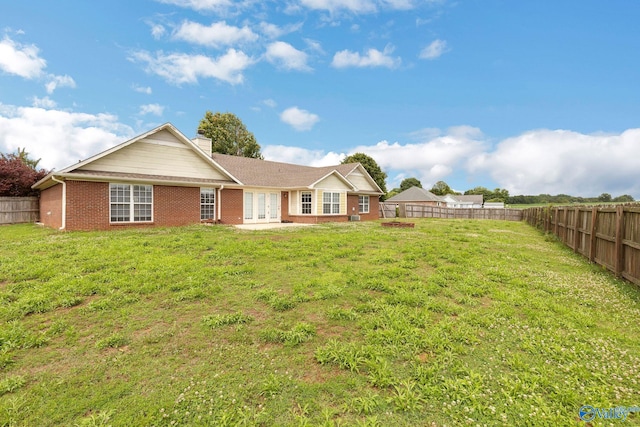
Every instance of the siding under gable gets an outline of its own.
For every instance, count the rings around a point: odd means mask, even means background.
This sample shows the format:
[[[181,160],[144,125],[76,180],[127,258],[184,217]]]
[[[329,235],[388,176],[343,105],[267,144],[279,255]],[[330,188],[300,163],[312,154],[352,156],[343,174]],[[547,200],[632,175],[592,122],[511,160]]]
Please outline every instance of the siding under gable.
[[[343,181],[334,174],[331,174],[324,179],[315,184],[314,188],[321,189],[325,189],[337,192],[347,190],[351,190],[350,186],[349,186]]]
[[[88,164],[76,171],[84,170],[129,173],[210,179],[229,179],[218,171],[189,147],[165,130],[154,134],[147,138],[143,139]]]
[[[378,190],[371,184],[369,182],[363,174],[357,170],[347,176],[347,179],[356,187],[358,191],[369,192],[377,192]]]

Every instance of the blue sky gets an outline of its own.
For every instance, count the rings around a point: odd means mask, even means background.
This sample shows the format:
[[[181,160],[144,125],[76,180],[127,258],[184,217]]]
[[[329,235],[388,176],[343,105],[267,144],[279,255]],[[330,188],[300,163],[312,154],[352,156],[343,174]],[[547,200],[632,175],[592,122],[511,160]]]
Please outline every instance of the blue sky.
[[[387,188],[396,187],[405,177],[417,177],[427,188],[442,179],[460,192],[478,186],[507,188],[511,194],[563,193],[586,196],[630,194],[640,200],[640,2],[627,1],[387,0],[301,0],[279,1],[181,0],[116,0],[105,2],[32,0],[23,2],[3,2],[0,15],[0,152],[10,152],[23,146],[47,168],[60,169],[168,121],[192,138],[206,110],[235,113],[255,135],[266,159],[312,165],[337,164],[346,155],[361,151],[371,155],[388,174]]]

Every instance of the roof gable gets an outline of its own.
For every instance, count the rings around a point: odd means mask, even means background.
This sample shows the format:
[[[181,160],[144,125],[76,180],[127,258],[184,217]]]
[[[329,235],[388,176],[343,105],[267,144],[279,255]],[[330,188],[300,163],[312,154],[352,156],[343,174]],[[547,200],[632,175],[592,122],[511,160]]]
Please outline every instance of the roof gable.
[[[386,200],[386,202],[441,202],[442,198],[424,189],[419,187],[414,186]]]
[[[193,178],[236,181],[220,167],[195,144],[180,132],[172,125],[168,123],[60,171],[59,174],[78,174],[87,173],[96,174],[100,172],[113,173],[163,176],[170,177]]]

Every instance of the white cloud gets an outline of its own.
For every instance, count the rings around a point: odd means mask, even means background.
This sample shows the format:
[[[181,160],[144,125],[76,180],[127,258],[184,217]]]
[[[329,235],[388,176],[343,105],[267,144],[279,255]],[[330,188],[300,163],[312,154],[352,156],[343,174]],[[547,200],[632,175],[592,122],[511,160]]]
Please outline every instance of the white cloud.
[[[151,27],[151,33],[154,38],[154,39],[158,40],[159,39],[165,34],[166,30],[164,26],[160,24],[152,24]]]
[[[315,167],[337,165],[347,156],[343,153],[338,153],[332,152],[326,153],[322,150],[310,150],[302,148],[277,145],[268,145],[261,150],[266,160],[311,166]]]
[[[129,127],[119,123],[117,117],[109,114],[93,114],[79,113],[35,107],[22,107],[0,104],[0,152],[14,152],[18,147],[25,148],[33,157],[41,159],[40,166],[46,169],[56,168],[60,169],[93,155],[134,136],[133,130]]]
[[[276,101],[272,99],[265,99],[264,101],[263,99],[263,104],[271,108],[275,108],[277,105]]]
[[[332,13],[343,10],[354,13],[374,13],[377,9],[376,2],[372,0],[301,0],[300,3],[307,8],[315,10],[325,10]]]
[[[258,39],[258,35],[253,32],[248,26],[241,27],[243,28],[227,25],[225,21],[215,22],[208,26],[198,23],[190,21],[185,21],[174,31],[173,38],[193,43],[218,48],[237,44],[241,43],[252,42]]]
[[[271,23],[263,22],[259,23],[260,32],[266,36],[271,39],[276,39],[284,35],[292,33],[297,31],[301,29],[303,25],[303,22],[293,24],[289,24],[281,27]]]
[[[376,49],[369,49],[365,55],[361,55],[356,52],[352,52],[348,50],[344,50],[340,51],[335,54],[331,65],[336,68],[359,67],[386,67],[392,69],[398,67],[401,63],[401,59],[398,57],[395,58],[390,55],[395,49],[389,44],[382,52]]]
[[[134,84],[132,87],[134,91],[145,94],[150,95],[152,94],[152,91],[151,87],[148,86],[144,87],[137,85]]]
[[[295,129],[299,131],[304,131],[311,130],[316,123],[320,120],[319,116],[308,111],[297,107],[292,107],[283,111],[280,116],[281,121],[291,126]]]
[[[253,64],[253,60],[243,52],[235,49],[229,49],[224,55],[214,58],[202,55],[191,55],[180,53],[165,54],[158,51],[155,56],[146,51],[133,52],[130,56],[131,61],[145,64],[147,72],[162,77],[171,83],[178,85],[185,83],[193,84],[197,83],[199,78],[215,78],[233,84],[241,84],[244,80],[243,71]]]
[[[400,10],[410,10],[414,8],[419,4],[425,0],[300,0],[301,5],[313,10],[322,10],[327,11],[333,14],[339,12],[344,11],[356,14],[374,13],[381,9]],[[427,0],[427,2],[438,1],[440,0]]]
[[[448,46],[446,41],[438,39],[436,39],[422,50],[418,56],[422,59],[426,59],[431,60],[435,59],[439,57],[450,50]]]
[[[161,3],[170,4],[199,11],[221,11],[231,6],[233,2],[229,0],[156,0]]]
[[[49,109],[57,107],[57,103],[49,98],[49,97],[44,96],[46,97],[42,98],[35,97],[34,96],[32,105],[35,107],[40,107]]]
[[[39,57],[39,49],[34,45],[23,45],[16,42],[5,36],[0,43],[0,68],[3,72],[16,75],[28,79],[32,79],[40,77],[47,65],[46,60]]]
[[[141,105],[139,114],[142,115],[152,114],[158,116],[162,116],[165,107],[155,103],[156,104],[151,104]]]
[[[590,135],[564,130],[535,130],[501,141],[493,152],[487,152],[475,157],[470,164],[470,171],[487,173],[503,188],[508,189],[511,194],[556,194],[561,193],[579,196],[596,196],[604,192],[614,195],[629,194],[636,196],[640,194],[640,169],[637,164],[640,153],[640,129],[629,129],[619,134],[611,135]]]
[[[278,41],[268,45],[265,57],[271,63],[279,67],[288,70],[309,71],[313,69],[307,65],[308,56],[305,52],[298,50],[286,42]]]
[[[62,87],[66,87],[75,88],[76,86],[74,79],[67,75],[62,76],[52,75],[48,75],[47,78],[49,80],[45,85],[46,90],[48,94],[52,94],[57,88]]]

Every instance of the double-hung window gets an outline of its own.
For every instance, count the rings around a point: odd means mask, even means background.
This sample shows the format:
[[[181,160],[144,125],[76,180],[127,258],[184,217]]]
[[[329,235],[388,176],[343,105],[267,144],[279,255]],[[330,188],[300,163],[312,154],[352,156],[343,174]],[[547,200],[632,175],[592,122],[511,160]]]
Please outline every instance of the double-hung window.
[[[370,209],[370,200],[368,195],[364,195],[366,196],[358,196],[359,202],[359,213],[369,213]]]
[[[324,192],[323,195],[323,214],[340,214],[340,193]]]
[[[148,222],[152,221],[153,204],[153,187],[149,185],[110,184],[110,222]]]
[[[211,220],[215,219],[215,189],[211,188],[201,188],[200,191],[201,203],[200,201],[201,220]]]
[[[304,214],[311,214],[312,212],[312,193],[310,192],[302,192],[301,195],[301,213]]]

